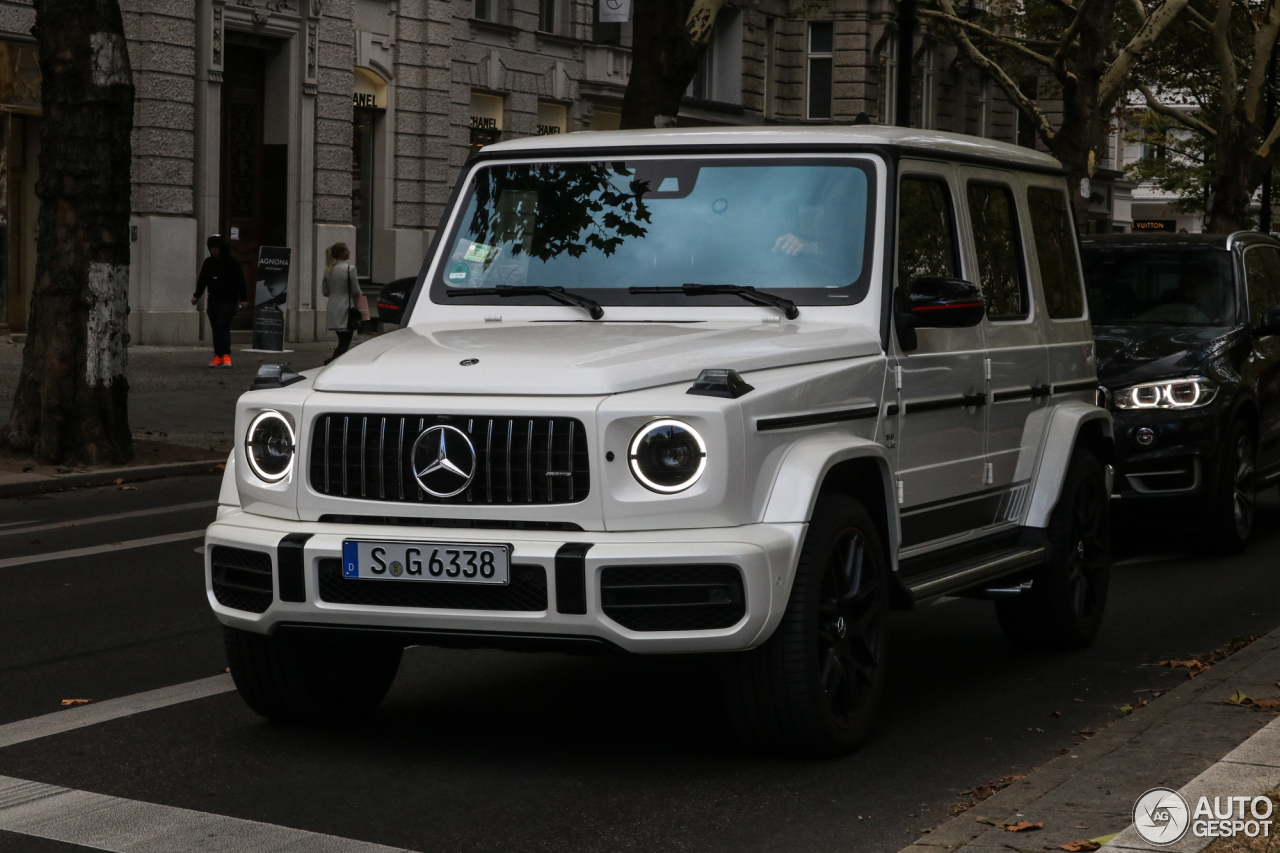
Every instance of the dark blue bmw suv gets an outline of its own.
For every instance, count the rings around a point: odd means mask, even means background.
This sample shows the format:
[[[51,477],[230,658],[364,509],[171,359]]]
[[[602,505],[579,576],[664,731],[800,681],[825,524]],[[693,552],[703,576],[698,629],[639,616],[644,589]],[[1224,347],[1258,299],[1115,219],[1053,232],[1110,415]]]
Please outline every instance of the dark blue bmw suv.
[[[1082,238],[1081,246],[1098,361],[1097,373],[1113,416],[1117,470],[1114,494],[1126,500],[1151,506],[1189,507],[1202,524],[1205,543],[1222,554],[1242,551],[1252,529],[1256,491],[1280,478],[1280,242],[1260,233],[1242,232],[1230,235],[1118,235]]]

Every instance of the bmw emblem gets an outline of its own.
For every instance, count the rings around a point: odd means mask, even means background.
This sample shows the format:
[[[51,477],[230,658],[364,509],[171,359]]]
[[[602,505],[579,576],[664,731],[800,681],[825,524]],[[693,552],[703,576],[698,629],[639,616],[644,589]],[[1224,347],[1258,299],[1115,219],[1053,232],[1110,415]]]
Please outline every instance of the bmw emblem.
[[[411,462],[413,475],[419,486],[427,493],[438,498],[448,498],[459,494],[464,491],[473,479],[477,465],[476,452],[468,436],[457,427],[442,424],[430,427],[417,438],[411,452]]]

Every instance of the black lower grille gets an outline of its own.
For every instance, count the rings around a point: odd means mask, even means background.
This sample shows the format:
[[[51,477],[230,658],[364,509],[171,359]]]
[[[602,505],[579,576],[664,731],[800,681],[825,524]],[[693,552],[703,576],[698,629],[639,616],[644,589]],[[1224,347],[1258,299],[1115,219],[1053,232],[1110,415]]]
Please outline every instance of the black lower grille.
[[[211,552],[212,585],[216,600],[225,607],[255,613],[266,612],[273,600],[272,556],[265,552],[215,545]]]
[[[601,592],[603,612],[620,625],[635,631],[679,631],[727,628],[737,623],[745,615],[745,594],[740,570],[733,565],[670,565],[666,566],[641,566],[607,567],[601,571]]]
[[[1125,479],[1132,490],[1141,493],[1187,491],[1196,488],[1199,484],[1198,460],[1191,458],[1173,458],[1146,461],[1129,465],[1124,470]]]
[[[545,611],[547,607],[547,577],[542,566],[512,565],[510,583],[504,586],[367,579],[348,579],[343,577],[340,558],[326,558],[318,561],[320,598],[324,602],[376,606],[513,611]]]
[[[585,427],[577,419],[521,416],[433,415],[404,415],[361,413],[328,413],[317,416],[311,431],[308,471],[311,488],[322,494],[381,502],[455,505],[564,504],[585,501],[590,489],[588,445]],[[440,426],[449,428],[451,461],[472,477],[468,481],[442,480],[439,498],[421,489],[414,477],[414,447],[420,436],[424,441],[416,461],[420,471],[428,468],[440,446]],[[464,481],[467,487],[457,494],[445,494]]]

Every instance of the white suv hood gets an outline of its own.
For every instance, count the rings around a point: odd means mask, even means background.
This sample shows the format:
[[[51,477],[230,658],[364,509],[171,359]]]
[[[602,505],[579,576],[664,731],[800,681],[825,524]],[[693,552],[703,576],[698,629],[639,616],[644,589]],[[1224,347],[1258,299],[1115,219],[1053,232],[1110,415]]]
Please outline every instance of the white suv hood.
[[[513,322],[414,326],[385,335],[354,348],[318,374],[313,386],[317,391],[334,392],[529,395],[594,395],[624,392],[694,379],[703,368],[732,368],[741,372],[877,354],[882,350],[876,335],[862,327],[805,322],[760,323],[708,322]],[[464,366],[460,362],[478,358],[475,364]]]

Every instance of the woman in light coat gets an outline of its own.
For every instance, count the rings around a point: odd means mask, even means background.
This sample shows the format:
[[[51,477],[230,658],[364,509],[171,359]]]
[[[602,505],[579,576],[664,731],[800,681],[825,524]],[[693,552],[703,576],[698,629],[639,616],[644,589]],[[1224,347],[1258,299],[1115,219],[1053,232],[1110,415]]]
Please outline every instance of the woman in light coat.
[[[345,243],[339,242],[326,249],[326,263],[321,292],[327,297],[327,328],[336,332],[339,343],[330,358],[325,360],[326,365],[348,351],[360,317],[356,302],[361,292],[356,267],[350,261],[350,251]]]

